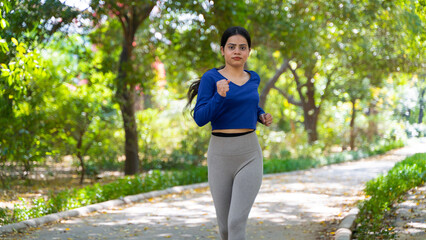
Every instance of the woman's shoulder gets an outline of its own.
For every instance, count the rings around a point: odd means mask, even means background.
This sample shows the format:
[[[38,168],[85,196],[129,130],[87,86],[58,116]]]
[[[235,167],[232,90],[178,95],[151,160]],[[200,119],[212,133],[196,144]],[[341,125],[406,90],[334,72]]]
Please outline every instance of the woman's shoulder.
[[[257,72],[250,70],[245,70],[249,73],[250,73],[251,78],[254,79],[259,80],[260,82],[260,77]]]
[[[214,70],[216,69],[213,68],[208,70],[202,75],[204,76],[208,76],[214,74]]]
[[[218,73],[216,68],[213,68],[207,71],[202,75],[201,80],[205,79],[209,79],[211,81],[215,81],[218,77],[219,79]]]

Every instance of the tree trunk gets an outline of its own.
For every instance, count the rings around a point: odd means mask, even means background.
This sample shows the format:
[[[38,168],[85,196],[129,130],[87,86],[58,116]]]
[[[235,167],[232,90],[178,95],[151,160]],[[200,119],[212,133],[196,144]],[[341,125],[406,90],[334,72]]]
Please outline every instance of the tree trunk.
[[[423,119],[424,113],[424,96],[426,89],[422,89],[420,93],[419,100],[419,111],[418,124],[421,124]]]
[[[270,91],[275,85],[281,75],[286,71],[287,71],[289,59],[285,59],[284,62],[279,69],[276,70],[275,74],[267,83],[262,92],[260,96],[259,106],[263,109],[266,103],[267,96]]]
[[[313,78],[314,74],[311,68],[305,68],[305,75],[307,80],[305,84],[303,84],[307,87],[306,93],[304,98],[300,87],[298,87],[298,91],[301,99],[307,99],[302,101],[303,105],[304,115],[304,120],[305,128],[308,134],[308,140],[310,144],[311,144],[318,140],[317,125],[320,108],[316,106],[315,101],[315,88]],[[300,85],[300,82],[297,84]]]
[[[358,99],[354,98],[351,100],[352,106],[352,112],[350,124],[350,146],[351,150],[354,150],[355,148],[355,129],[354,124],[355,126],[356,112],[356,105],[355,107],[356,101]]]
[[[126,158],[125,162],[124,171],[125,175],[132,175],[139,172],[138,139],[138,135],[135,114],[135,100],[136,96],[135,87],[136,83],[130,82],[127,77],[127,72],[131,67],[131,58],[135,41],[135,35],[140,24],[148,18],[156,3],[156,1],[147,1],[146,3],[134,5],[135,4],[122,4],[121,8],[116,8],[115,4],[110,6],[116,16],[121,23],[122,27],[124,40],[122,46],[122,51],[120,56],[118,74],[116,81],[116,98],[120,106],[125,133],[125,154]]]
[[[7,178],[5,164],[7,160],[6,161],[6,157],[5,155],[1,155],[0,158],[0,179],[2,183],[3,189],[7,188],[6,187],[6,183],[5,179]]]
[[[81,168],[80,184],[81,185],[83,184],[85,176],[85,166],[83,157],[79,151],[77,154],[77,156],[80,162]]]
[[[304,111],[304,123],[305,131],[307,132],[308,136],[308,140],[309,144],[313,144],[314,142],[318,140],[318,138],[317,125],[319,112],[316,110],[315,106],[304,105],[303,107]]]
[[[77,156],[80,162],[81,168],[80,185],[82,185],[84,181],[85,173],[85,166],[83,157],[82,152],[82,145],[83,137],[84,133],[80,133],[79,136],[79,138],[77,144]]]
[[[315,100],[315,89],[314,80],[313,76],[315,75],[313,67],[303,69],[305,70],[306,83],[302,83],[299,76],[296,71],[298,69],[294,69],[287,64],[287,68],[292,72],[296,86],[300,101],[297,101],[292,95],[287,92],[280,89],[274,86],[271,87],[278,91],[287,99],[289,103],[300,107],[303,109],[304,117],[304,128],[308,135],[308,140],[309,144],[312,144],[319,139],[318,138],[317,126],[319,114],[331,81],[331,74],[329,74],[324,92],[317,107]],[[306,91],[301,90],[306,87]]]
[[[378,131],[376,122],[376,118],[378,113],[376,109],[376,103],[372,102],[370,102],[368,114],[369,118],[368,123],[367,138],[369,142],[371,142],[373,141],[375,136],[377,136]]]
[[[135,115],[134,106],[134,101],[135,91],[131,89],[125,93],[128,100],[120,105],[120,110],[121,109],[124,127],[125,133],[125,153],[126,157],[125,166],[125,170],[124,168],[125,175],[131,175],[135,174],[139,172],[138,140],[138,134]]]
[[[135,114],[135,97],[136,93],[133,85],[126,82],[126,77],[127,75],[124,69],[126,69],[128,66],[132,50],[132,40],[129,44],[129,41],[124,41],[123,46],[122,52],[120,56],[119,67],[119,71],[116,86],[117,84],[117,90],[116,94],[122,115],[123,122],[123,126],[125,131],[125,155],[126,157],[124,171],[125,175],[132,175],[138,173],[139,169],[138,142],[138,135]]]

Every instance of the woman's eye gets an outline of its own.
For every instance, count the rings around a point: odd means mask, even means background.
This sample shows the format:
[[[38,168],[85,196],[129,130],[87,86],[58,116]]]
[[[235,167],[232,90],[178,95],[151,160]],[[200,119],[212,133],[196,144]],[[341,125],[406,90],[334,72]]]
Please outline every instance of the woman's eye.
[[[229,46],[229,49],[232,50],[236,47],[233,46]]]
[[[246,47],[244,46],[240,48],[240,49],[244,51],[245,49],[246,51]]]

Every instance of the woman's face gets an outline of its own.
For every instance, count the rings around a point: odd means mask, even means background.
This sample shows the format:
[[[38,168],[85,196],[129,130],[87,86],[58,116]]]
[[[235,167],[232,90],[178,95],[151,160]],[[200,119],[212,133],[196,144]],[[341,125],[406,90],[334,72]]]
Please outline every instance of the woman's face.
[[[245,63],[250,53],[250,49],[247,41],[243,36],[239,35],[236,35],[229,37],[224,47],[221,47],[221,51],[223,56],[224,56],[226,65],[230,65],[234,67],[239,67],[244,66]]]

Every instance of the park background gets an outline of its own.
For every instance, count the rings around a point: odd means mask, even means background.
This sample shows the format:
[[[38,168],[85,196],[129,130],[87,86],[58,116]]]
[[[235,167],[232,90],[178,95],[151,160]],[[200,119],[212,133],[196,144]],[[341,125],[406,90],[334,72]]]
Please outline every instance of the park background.
[[[248,69],[256,71],[262,77],[259,91],[262,107],[274,116],[274,122],[270,128],[259,125],[257,131],[265,159],[265,172],[287,171],[354,159],[402,146],[407,138],[425,136],[424,115],[426,83],[426,4],[424,0],[390,0],[352,1],[347,0],[283,1],[240,0],[230,1],[165,1],[118,1],[0,0],[0,35],[0,172],[2,205],[0,211],[1,224],[19,221],[104,200],[106,195],[112,198],[138,192],[131,181],[138,181],[141,192],[177,184],[206,181],[205,156],[211,130],[210,126],[197,127],[185,105],[187,88],[206,71],[224,64],[220,52],[220,35],[227,27],[238,25],[247,28],[252,37],[252,51],[247,64]],[[173,177],[168,183],[161,182],[165,175]],[[128,183],[131,189],[122,189]]]

